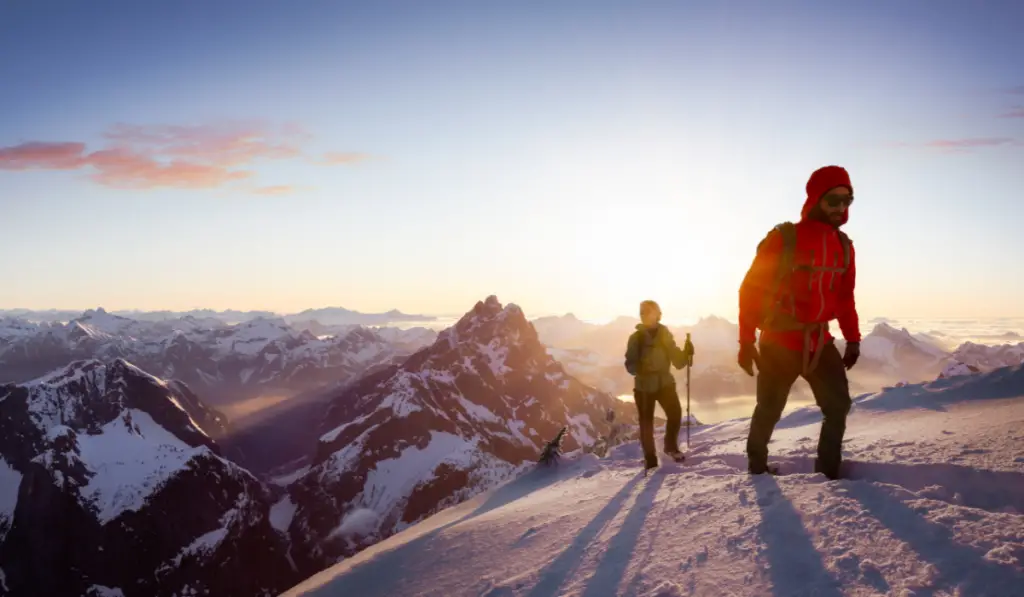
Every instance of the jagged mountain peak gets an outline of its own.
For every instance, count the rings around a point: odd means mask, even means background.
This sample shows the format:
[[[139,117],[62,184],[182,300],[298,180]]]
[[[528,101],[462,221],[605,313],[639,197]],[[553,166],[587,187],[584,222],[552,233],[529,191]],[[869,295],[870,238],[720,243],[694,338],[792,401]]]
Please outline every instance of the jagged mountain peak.
[[[542,350],[536,332],[519,306],[513,303],[503,306],[495,295],[490,295],[486,300],[477,302],[473,309],[466,313],[456,324],[440,333],[433,347],[446,346],[453,349],[461,343],[475,341],[487,344],[495,340],[501,343],[521,343]]]
[[[122,358],[117,358],[108,363],[95,359],[76,361],[47,375],[20,386],[7,385],[8,395],[21,391],[24,395],[27,411],[36,428],[43,433],[55,426],[67,426],[77,431],[94,432],[126,412],[133,410],[144,412],[182,441],[191,446],[205,445],[217,450],[209,434],[222,431],[226,421],[223,415],[205,406],[183,382],[170,383],[148,373]],[[209,432],[204,427],[211,427]]]
[[[635,417],[633,407],[584,385],[569,375],[547,352],[520,308],[514,304],[502,305],[494,295],[480,301],[453,326],[442,332],[435,343],[396,365],[366,377],[335,396],[325,416],[312,465],[290,489],[290,501],[298,506],[291,528],[300,567],[321,565],[321,558],[347,555],[363,539],[342,540],[335,531],[351,509],[362,508],[376,511],[373,536],[381,538],[430,514],[441,504],[454,503],[488,487],[536,459],[543,445],[564,427],[569,427],[563,446],[567,451],[591,445],[610,429],[606,411],[614,410],[623,421]]]

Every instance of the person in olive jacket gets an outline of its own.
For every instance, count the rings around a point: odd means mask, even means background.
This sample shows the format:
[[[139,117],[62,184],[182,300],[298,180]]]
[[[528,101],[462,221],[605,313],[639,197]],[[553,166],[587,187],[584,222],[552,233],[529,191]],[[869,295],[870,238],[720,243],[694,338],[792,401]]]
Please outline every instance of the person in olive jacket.
[[[654,441],[654,421],[655,405],[659,403],[667,416],[667,423],[664,444],[664,452],[676,461],[681,461],[683,456],[678,447],[678,436],[681,426],[682,410],[671,368],[682,369],[693,362],[694,347],[688,339],[683,349],[678,347],[670,330],[660,323],[662,315],[659,305],[654,301],[648,300],[641,303],[640,312],[641,323],[636,326],[636,330],[628,339],[625,357],[625,368],[634,378],[634,399],[638,410],[640,431],[640,440],[645,460],[645,469],[655,468],[658,464]]]

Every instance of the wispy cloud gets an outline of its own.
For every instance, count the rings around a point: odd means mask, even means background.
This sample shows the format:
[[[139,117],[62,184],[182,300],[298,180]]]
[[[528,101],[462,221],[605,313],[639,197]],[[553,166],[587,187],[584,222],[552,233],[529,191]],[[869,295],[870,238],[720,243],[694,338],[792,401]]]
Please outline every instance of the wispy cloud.
[[[1023,146],[1024,142],[1014,138],[1006,137],[978,137],[976,138],[937,139],[921,143],[897,142],[885,144],[889,147],[900,148],[919,148],[963,152],[977,149],[1001,147]]]
[[[1003,118],[1024,118],[1024,106],[1019,106],[1000,116]]]
[[[338,165],[351,164],[364,161],[370,158],[369,154],[354,152],[331,152],[324,154],[321,163],[332,165]]]
[[[934,140],[925,143],[925,147],[944,149],[970,149],[988,147],[995,147],[1016,145],[1018,143],[1015,139],[1006,137],[981,137],[979,138],[945,139]]]
[[[290,194],[297,191],[298,187],[287,185],[275,185],[273,186],[268,186],[256,188],[252,190],[253,194],[268,196],[276,196]]]
[[[302,145],[312,137],[295,125],[275,127],[257,123],[219,125],[175,126],[171,125],[149,126],[116,124],[104,133],[105,146],[90,151],[83,142],[30,142],[0,149],[0,170],[72,170],[89,168],[93,171],[90,177],[96,183],[111,187],[143,189],[162,188],[216,188],[232,182],[252,178],[252,166],[259,160],[283,160],[303,156]],[[364,154],[350,153],[333,153],[329,164],[353,163],[361,160]],[[261,187],[265,194],[281,194],[294,188],[282,185],[275,187]]]
[[[1024,85],[1014,87],[1010,87],[1006,89],[1006,93],[1017,95],[1024,95]]]
[[[84,163],[85,144],[72,142],[62,143],[38,142],[29,142],[9,147],[0,148],[0,169],[9,170],[25,170],[38,169],[67,170],[80,168]]]

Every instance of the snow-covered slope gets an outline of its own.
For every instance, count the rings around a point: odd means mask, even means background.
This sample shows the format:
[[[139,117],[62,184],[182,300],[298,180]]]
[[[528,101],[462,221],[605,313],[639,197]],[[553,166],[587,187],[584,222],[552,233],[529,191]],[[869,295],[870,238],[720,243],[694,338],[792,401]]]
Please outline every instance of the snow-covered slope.
[[[223,417],[203,404],[184,384],[155,377],[118,358],[108,365],[96,360],[80,361],[27,384],[0,386],[0,566],[3,576],[0,595],[79,596],[94,585],[120,590],[124,597],[179,594],[270,595],[283,588],[295,573],[287,559],[285,538],[272,529],[268,516],[270,498],[266,488],[247,471],[221,457],[218,445],[211,439],[212,427],[223,424]]]
[[[980,372],[979,368],[960,362],[951,362],[943,369],[938,378],[944,378],[956,376],[967,375]]]
[[[442,332],[435,343],[400,364],[365,378],[335,398],[323,424],[313,464],[289,489],[289,501],[297,506],[287,528],[293,540],[293,555],[301,569],[315,570],[414,523],[438,510],[459,502],[507,478],[525,464],[535,461],[542,447],[563,425],[570,429],[563,443],[569,450],[592,444],[610,429],[605,417],[608,409],[616,410],[619,421],[635,420],[634,407],[579,383],[548,355],[517,305],[504,306],[493,296],[478,304],[453,327]]]
[[[552,470],[540,468],[434,516],[318,574],[285,593],[285,597],[485,596],[492,597],[746,595],[819,595],[834,596],[911,595],[1002,597],[1021,594],[1024,586],[1024,369],[1017,367],[890,390],[858,399],[851,414],[845,447],[847,478],[833,482],[810,472],[820,418],[813,408],[794,412],[781,421],[770,448],[787,474],[778,477],[746,475],[743,445],[748,420],[736,420],[697,430],[694,436],[695,451],[686,465],[665,464],[647,479],[639,471],[640,454],[636,444],[620,446],[606,459],[580,455]]]

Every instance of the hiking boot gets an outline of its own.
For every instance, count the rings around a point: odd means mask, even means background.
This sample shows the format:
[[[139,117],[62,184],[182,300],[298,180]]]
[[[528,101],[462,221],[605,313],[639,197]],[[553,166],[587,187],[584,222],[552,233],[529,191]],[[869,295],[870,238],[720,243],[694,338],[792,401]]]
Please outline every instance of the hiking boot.
[[[666,450],[664,453],[678,463],[684,462],[686,456],[678,450]]]
[[[752,475],[758,475],[767,473],[773,475],[779,475],[779,467],[776,465],[770,465],[766,463],[756,463],[752,461],[748,463],[748,472]]]
[[[819,459],[815,459],[814,464],[814,472],[823,474],[827,478],[830,480],[837,480],[840,476],[840,468],[839,463],[831,464],[832,463],[826,464]]]
[[[644,464],[645,472],[653,468],[657,468],[659,464],[658,459],[656,455],[646,455],[645,457]]]

